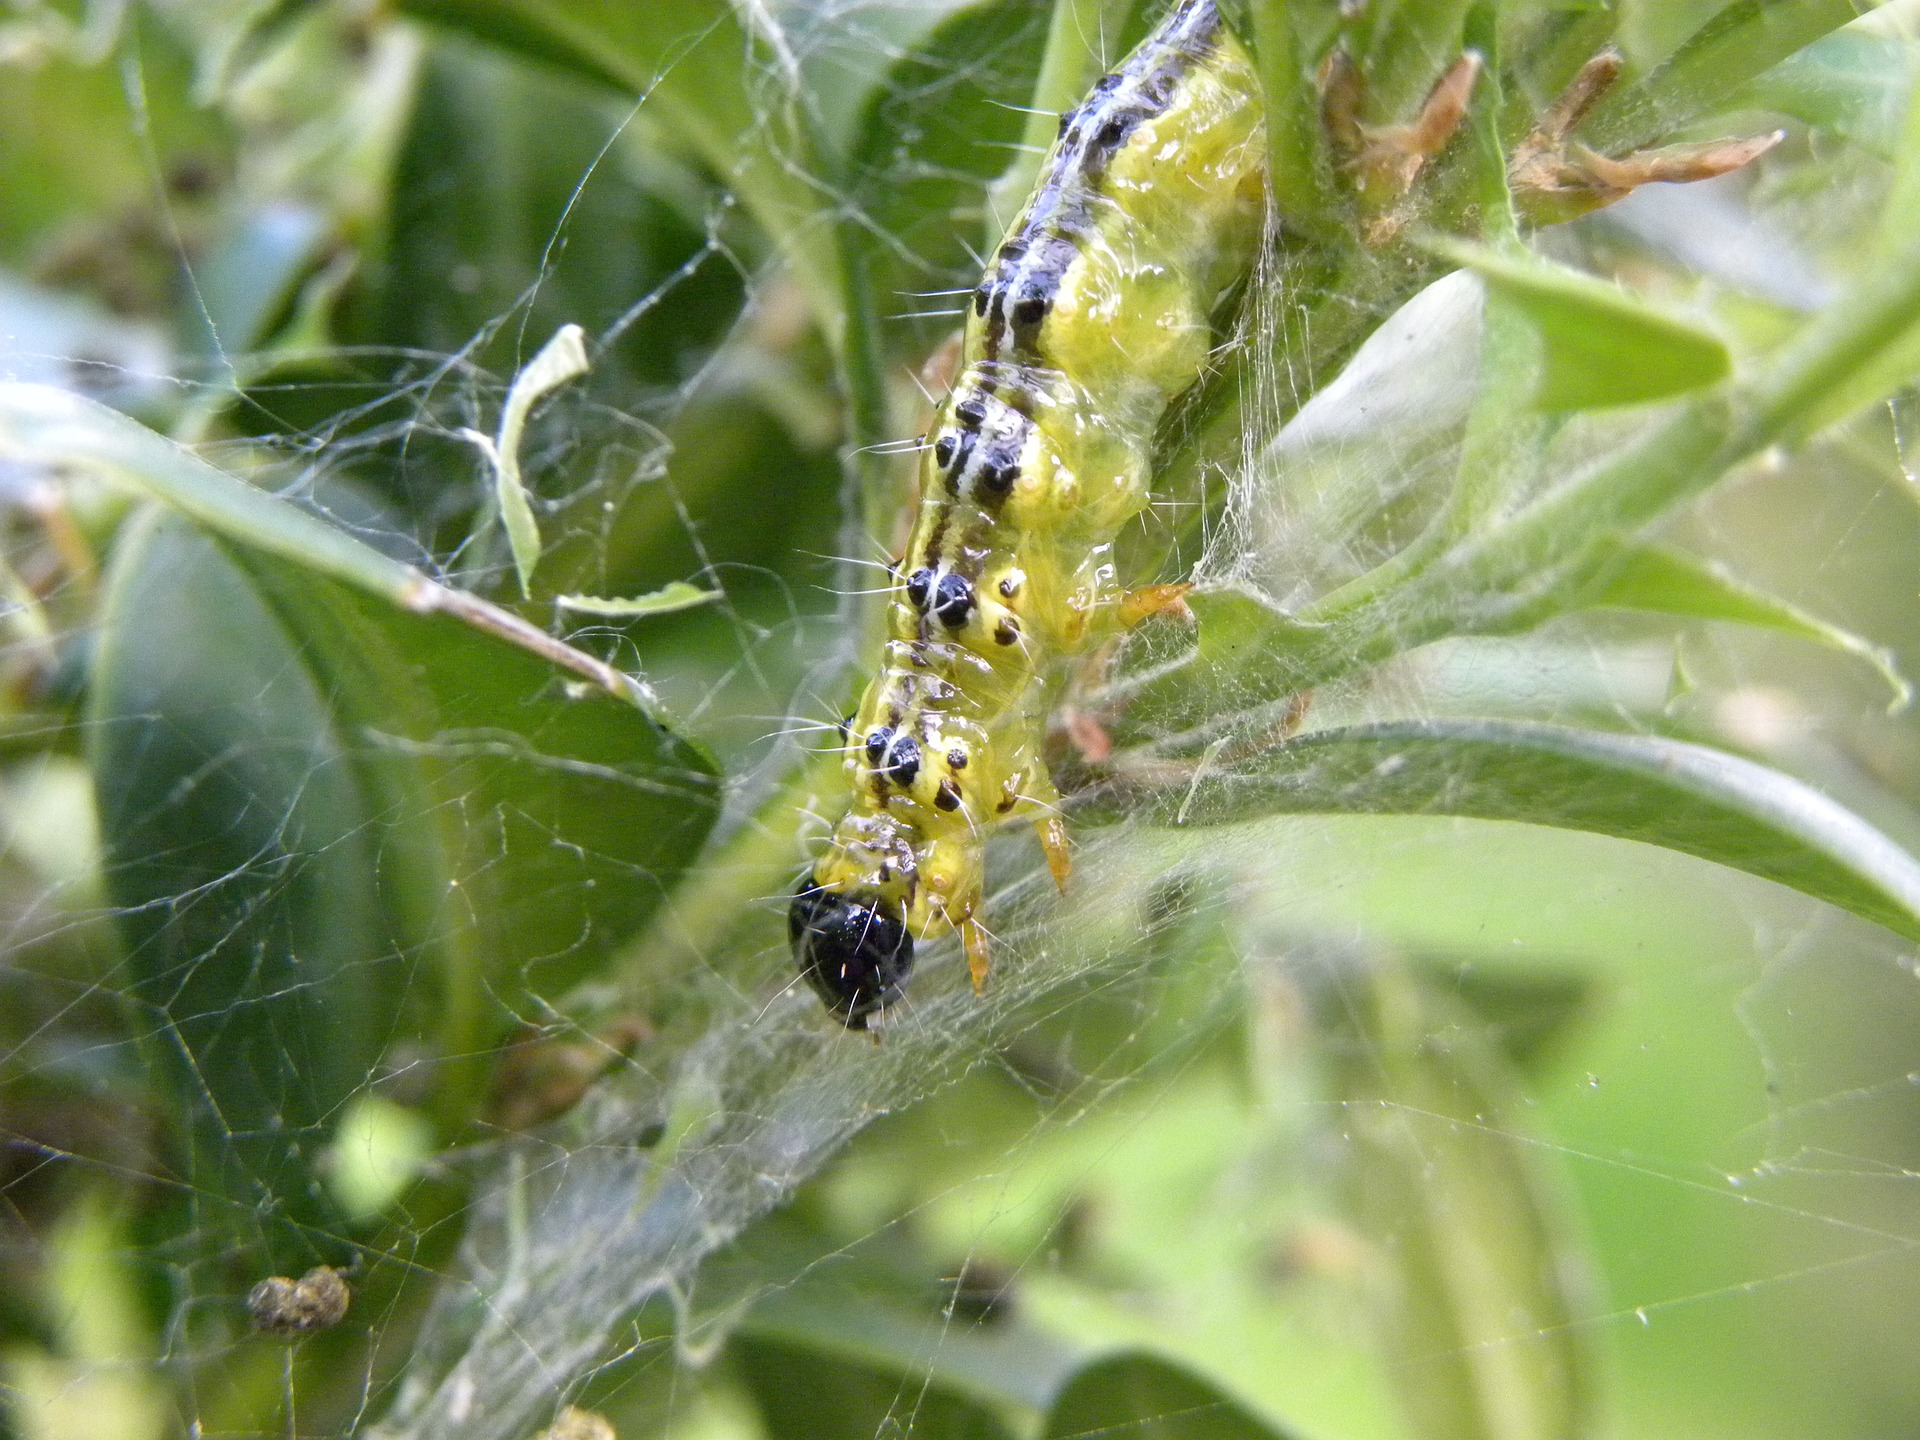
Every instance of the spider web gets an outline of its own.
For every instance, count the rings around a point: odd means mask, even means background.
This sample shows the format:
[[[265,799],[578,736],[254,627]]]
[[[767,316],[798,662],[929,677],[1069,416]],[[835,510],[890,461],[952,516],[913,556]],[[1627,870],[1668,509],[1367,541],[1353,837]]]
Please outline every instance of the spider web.
[[[661,919],[585,983],[493,1002],[595,1062],[576,1103],[432,1158],[458,1198],[442,1214],[414,1196],[375,1229],[315,1235],[314,1254],[426,1271],[402,1301],[285,1356],[197,1288],[213,1220],[150,1243],[153,1187],[214,1212],[217,1177],[172,1171],[137,1082],[157,1012],[119,953],[85,768],[28,703],[1,778],[7,953],[0,976],[7,1285],[7,1415],[22,1440],[112,1416],[111,1439],[169,1432],[529,1437],[570,1402],[614,1416],[621,1434],[765,1434],[751,1374],[837,1279],[884,1252],[922,1286],[886,1434],[932,1427],[932,1395],[975,1364],[1038,1397],[1072,1356],[1148,1344],[1307,1435],[1413,1436],[1394,1390],[1562,1353],[1601,1394],[1601,1433],[1885,1434],[1914,1424],[1914,1037],[1920,1006],[1911,947],[1806,898],[1665,851],[1498,823],[1349,816],[1183,830],[1088,814],[1063,896],[1024,833],[991,846],[994,983],[975,998],[953,946],[932,946],[878,1045],[834,1034],[790,976],[777,886],[757,889],[721,929]],[[507,596],[512,564],[468,430],[491,432],[516,369],[562,321],[587,329],[593,370],[541,411],[527,443],[550,565],[593,593],[685,578],[722,594],[705,610],[623,626],[555,626],[655,684],[676,720],[720,756],[725,802],[698,881],[721,884],[757,843],[795,871],[832,791],[774,800],[859,682],[858,618],[892,536],[857,536],[825,355],[792,275],[726,189],[675,150],[647,100],[620,108],[464,40],[340,12],[356,90],[328,105],[296,83],[321,24],[201,70],[238,124],[392,104],[395,187],[423,234],[455,236],[360,279],[361,336],[296,359],[228,351],[194,179],[167,148],[183,33],[216,45],[177,14],[24,7],[5,32],[25,73],[76,47],[119,93],[157,231],[124,253],[172,255],[188,279],[186,341],[105,308],[101,263],[80,240],[35,274],[0,278],[9,377],[78,385],[175,425],[252,374],[244,422],[211,428],[208,453],[452,584]],[[1302,606],[1383,563],[1418,533],[1456,471],[1477,383],[1480,286],[1450,275],[1368,322],[1359,352],[1325,361],[1301,326],[1321,317],[1280,234],[1271,235],[1225,358],[1245,379],[1231,433],[1198,440],[1127,542],[1137,563]],[[1770,760],[1909,839],[1920,748],[1858,660],[1763,633],[1589,613],[1513,637],[1444,641],[1316,693],[1304,725],[1493,714],[1702,738]],[[1915,413],[1911,394],[1817,447],[1743,471],[1662,533],[1911,658]],[[1637,198],[1542,243],[1759,335],[1832,292],[1878,196],[1872,158],[1810,144],[1754,176]],[[1430,1224],[1453,1250],[1487,1241],[1473,1217],[1381,1206],[1395,1174],[1446,1186],[1475,1165],[1525,1176],[1558,1229],[1535,1253],[1568,1313],[1549,1325],[1519,1309],[1467,1344],[1395,1327],[1394,1275]],[[835,127],[836,75],[972,89],[983,146],[1019,133],[990,81],[1039,35],[1016,23],[961,60],[935,37],[944,8],[844,0],[762,18]],[[928,229],[900,232],[878,201],[854,218],[889,235],[903,284],[883,302],[902,415],[916,412],[907,373],[952,324],[940,294],[967,286],[989,164],[956,174],[943,153],[903,177],[948,199]],[[17,586],[8,664],[50,691],[92,623],[89,579],[59,562],[60,517],[107,503],[81,485],[7,471]],[[295,183],[315,153],[291,144],[232,162],[288,238],[339,197]],[[1542,484],[1650,423],[1641,414],[1568,423],[1547,447]],[[793,501],[747,517],[722,444],[740,437]],[[506,156],[541,160],[528,216],[469,193]],[[1482,1109],[1422,1108],[1406,1056],[1440,1053],[1455,1079]],[[1227,689],[1209,701],[1226,735],[1260,733],[1273,707]],[[1115,667],[1125,677],[1191,649],[1191,633],[1165,623]],[[366,1087],[404,1098],[419,1041],[397,1035]],[[1411,984],[1431,1040],[1408,1050],[1383,1019]],[[1112,716],[1125,755],[1167,748]],[[461,247],[531,223],[531,243]],[[638,1003],[648,1038],[609,1039]],[[176,26],[164,62],[138,26]],[[325,1146],[337,1116],[287,1146]],[[477,792],[452,806],[485,827]]]

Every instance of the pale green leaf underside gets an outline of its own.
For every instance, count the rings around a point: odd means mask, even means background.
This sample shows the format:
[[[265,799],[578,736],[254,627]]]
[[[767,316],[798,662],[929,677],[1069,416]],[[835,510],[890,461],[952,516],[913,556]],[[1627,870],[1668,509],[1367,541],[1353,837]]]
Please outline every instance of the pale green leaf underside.
[[[1920,939],[1920,861],[1856,815],[1797,780],[1730,754],[1660,737],[1625,735],[1522,722],[1467,720],[1386,723],[1314,733],[1275,748],[1246,769],[1199,774],[1186,789],[1175,788],[1149,806],[1149,815],[1165,823],[1211,826],[1285,814],[1429,814],[1517,821],[1610,835],[1684,852],[1771,880],[1855,913],[1909,938]]]
[[[1543,347],[1534,404],[1545,410],[1576,410],[1646,402],[1665,398],[1716,383],[1731,373],[1731,355],[1717,336],[1652,306],[1622,288],[1545,260],[1446,240],[1434,240],[1429,248],[1480,274],[1494,291],[1511,301],[1536,331]]]

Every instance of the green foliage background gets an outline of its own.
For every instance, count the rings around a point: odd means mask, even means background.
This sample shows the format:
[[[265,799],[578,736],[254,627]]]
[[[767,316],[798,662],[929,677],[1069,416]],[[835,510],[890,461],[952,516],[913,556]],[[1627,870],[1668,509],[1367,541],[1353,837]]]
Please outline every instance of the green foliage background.
[[[135,1440],[168,1435],[761,1436],[1541,1437],[1895,1435],[1917,1424],[1920,740],[1902,678],[1920,665],[1920,7],[1821,0],[1242,0],[1229,16],[1258,54],[1280,224],[1213,375],[1166,426],[1156,514],[1127,538],[1130,574],[1196,579],[1196,627],[1161,623],[1070,703],[1102,717],[1118,748],[1105,765],[1059,750],[1080,848],[1073,892],[1054,900],[1024,837],[994,842],[999,970],[984,1002],[936,948],[876,1047],[838,1034],[789,983],[780,909],[836,778],[817,741],[858,688],[926,403],[915,380],[1065,109],[1152,19],[1127,0],[93,0],[17,0],[0,18],[0,478],[6,545],[0,665],[0,1435]],[[1586,59],[1611,44],[1624,77],[1574,133],[1571,158],[1785,131],[1754,168],[1574,219],[1508,187],[1507,161]],[[1322,126],[1315,72],[1340,47],[1366,78],[1363,124],[1399,125],[1464,48],[1484,66],[1462,129],[1402,197],[1358,176]],[[564,324],[584,331],[589,369],[536,404],[518,455],[540,544],[514,550],[489,449],[516,377]],[[339,1326],[289,1341],[249,1323],[253,1284],[340,1266],[354,1298]]]

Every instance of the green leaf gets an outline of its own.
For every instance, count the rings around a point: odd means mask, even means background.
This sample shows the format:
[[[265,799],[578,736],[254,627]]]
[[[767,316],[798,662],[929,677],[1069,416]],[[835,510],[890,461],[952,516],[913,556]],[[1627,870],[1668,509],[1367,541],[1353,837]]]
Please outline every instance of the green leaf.
[[[1349,1030],[1337,1081],[1345,1130],[1355,1147],[1349,1187],[1363,1226],[1388,1259],[1394,1279],[1382,1318],[1412,1435],[1439,1440],[1573,1440],[1590,1433],[1593,1360],[1582,1338],[1578,1272],[1574,1252],[1559,1220],[1567,1203],[1542,1172],[1540,1149],[1526,1131],[1519,1099],[1483,1026],[1404,972],[1382,965],[1364,985],[1345,987],[1335,1012]]]
[[[194,277],[197,303],[186,315],[202,350],[245,378],[249,370],[259,368],[247,358],[271,338],[273,326],[289,310],[301,281],[323,258],[332,238],[324,216],[311,207],[284,202],[257,206],[234,218]]]
[[[411,981],[408,956],[429,944],[435,849],[401,765],[366,757],[333,713],[337,678],[303,662],[300,648],[246,574],[205,539],[173,521],[142,525],[118,547],[105,603],[90,700],[89,743],[105,850],[106,882],[129,953],[130,998],[142,1013],[158,1072],[169,1079],[194,1130],[188,1179],[207,1246],[266,1243],[266,1275],[313,1258],[300,1230],[335,1231],[342,1222],[313,1178],[312,1163],[342,1106],[368,1082],[390,1042]],[[389,694],[383,700],[396,711],[409,697]]]
[[[214,1252],[265,1245],[276,1267],[312,1261],[316,1236],[342,1224],[312,1168],[347,1105],[388,1062],[432,1060],[433,1108],[443,1139],[469,1119],[481,1093],[483,1057],[500,1034],[591,973],[640,927],[698,850],[715,813],[715,784],[706,760],[629,706],[592,691],[570,702],[542,660],[446,617],[401,612],[254,551],[231,551],[173,520],[143,525],[119,547],[102,623],[88,734],[107,852],[107,885],[128,943],[134,1000],[147,1009],[156,1054],[194,1128],[194,1232]]]
[[[1698,619],[1726,621],[1764,628],[1805,639],[1859,657],[1876,670],[1892,690],[1891,710],[1903,709],[1911,701],[1912,687],[1899,671],[1894,653],[1739,580],[1722,565],[1658,545],[1619,545],[1617,558],[1605,565],[1601,582],[1587,602],[1594,606],[1647,611]]]
[[[1736,0],[1723,8],[1643,79],[1607,98],[1581,131],[1590,145],[1610,153],[1637,148],[1655,142],[1677,128],[1725,107],[1741,85],[1819,38],[1855,19],[1860,10],[1854,0]]]
[[[873,1368],[758,1336],[741,1336],[734,1343],[742,1377],[757,1406],[769,1440],[842,1440],[848,1436],[898,1434],[937,1440],[1011,1440],[1011,1433],[993,1412],[918,1374]]]
[[[1891,161],[1899,157],[1903,122],[1916,68],[1915,47],[1893,36],[1848,25],[1790,56],[1745,86],[1737,98],[1743,105],[1786,113],[1811,126],[1837,134]]]
[[[1723,752],[1659,737],[1622,735],[1541,724],[1473,720],[1387,723],[1317,732],[1275,747],[1241,770],[1213,772],[1202,766],[1187,786],[1163,794],[1145,808],[1163,824],[1229,824],[1277,814],[1432,814],[1518,821],[1610,835],[1676,850],[1775,881],[1867,918],[1909,938],[1920,939],[1920,861],[1850,811],[1791,777]]]
[[[565,611],[607,617],[628,618],[671,613],[707,604],[721,598],[721,592],[703,589],[687,583],[675,581],[655,591],[635,597],[615,598],[573,594],[557,596],[556,603]]]
[[[1184,1368],[1145,1352],[1127,1352],[1102,1358],[1075,1373],[1055,1400],[1042,1433],[1044,1440],[1080,1440],[1093,1436],[1124,1436],[1131,1440],[1283,1440],[1286,1433],[1254,1417],[1235,1401]]]
[[[139,490],[211,529],[404,605],[420,574],[320,519],[213,466],[155,432],[97,402],[52,386],[0,382],[0,457],[46,468],[80,468]]]
[[[1193,592],[1186,599],[1199,625],[1198,643],[1200,657],[1207,665],[1228,671],[1242,664],[1246,653],[1259,654],[1316,639],[1324,629],[1299,622],[1260,598],[1240,588],[1221,587]]]
[[[786,1212],[767,1218],[702,1272],[702,1294],[753,1297],[752,1308],[739,1327],[743,1335],[838,1362],[855,1370],[910,1377],[994,1412],[1038,1416],[1084,1354],[1067,1339],[1028,1324],[1004,1309],[967,1313],[952,1278],[909,1268],[884,1237],[850,1246]]]
[[[1710,333],[1647,304],[1620,287],[1534,257],[1435,239],[1427,247],[1455,262],[1476,271],[1532,324],[1543,346],[1541,375],[1533,403],[1547,410],[1586,409],[1659,400],[1718,382],[1731,373],[1731,357],[1723,342]]]
[[[322,519],[198,458],[195,454],[133,420],[97,402],[54,387],[0,381],[0,458],[46,469],[80,469],[127,486],[162,503],[213,532],[419,614],[446,614],[577,674],[653,714],[658,707],[645,683],[557,640],[518,617],[471,594],[442,586]]]
[[[792,54],[771,15],[751,27],[734,5],[698,0],[501,0],[403,0],[403,10],[611,87],[629,98],[644,97],[647,111],[736,191],[766,231],[784,243],[817,315],[829,323],[840,312],[842,275],[835,228],[825,215],[825,198],[810,178],[818,169],[813,138],[795,123],[805,112],[788,91],[797,78]]]

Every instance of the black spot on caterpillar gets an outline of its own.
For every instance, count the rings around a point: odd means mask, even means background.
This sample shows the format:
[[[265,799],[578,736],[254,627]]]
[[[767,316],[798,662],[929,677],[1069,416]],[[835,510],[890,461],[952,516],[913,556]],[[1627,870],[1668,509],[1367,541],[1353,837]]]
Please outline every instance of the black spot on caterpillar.
[[[1155,587],[1130,600],[1113,579],[1112,542],[1122,524],[1146,504],[1152,432],[1168,405],[1202,373],[1212,342],[1211,315],[1217,296],[1251,264],[1264,200],[1264,133],[1255,75],[1210,0],[1181,0],[1147,39],[1066,116],[1031,197],[991,259],[972,299],[959,376],[922,454],[921,499],[889,614],[889,640],[845,740],[849,808],[790,906],[790,933],[799,966],[835,1016],[852,1029],[895,999],[912,962],[914,938],[959,930],[977,989],[988,970],[986,930],[978,921],[985,833],[998,814],[1033,813],[1057,878],[1069,862],[1040,750],[1046,670],[1164,602],[1182,587]]]

